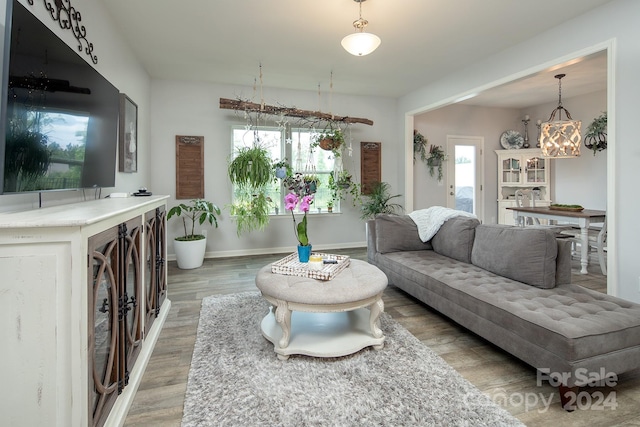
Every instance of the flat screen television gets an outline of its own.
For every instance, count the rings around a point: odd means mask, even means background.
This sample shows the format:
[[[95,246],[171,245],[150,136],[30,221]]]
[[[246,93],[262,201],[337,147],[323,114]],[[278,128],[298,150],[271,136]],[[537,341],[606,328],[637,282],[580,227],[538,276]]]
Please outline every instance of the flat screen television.
[[[8,73],[5,67],[2,89],[6,102],[2,116],[4,131],[0,137],[0,191],[4,194],[24,192],[38,192],[70,189],[111,187],[115,186],[119,105],[119,91],[77,53],[50,30],[17,0],[12,0],[12,13],[8,14],[5,41],[10,36],[9,50],[4,52],[9,58]]]

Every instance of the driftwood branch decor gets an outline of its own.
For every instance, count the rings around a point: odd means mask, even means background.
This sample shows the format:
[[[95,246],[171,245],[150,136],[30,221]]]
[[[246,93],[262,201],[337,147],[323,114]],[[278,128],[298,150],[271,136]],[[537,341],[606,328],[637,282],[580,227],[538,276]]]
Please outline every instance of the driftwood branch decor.
[[[220,108],[240,111],[255,112],[272,115],[280,115],[299,118],[307,118],[311,117],[326,121],[335,122],[339,122],[347,124],[360,124],[373,125],[373,121],[365,118],[361,118],[344,116],[337,116],[327,113],[317,111],[305,110],[301,110],[296,108],[272,106],[246,101],[222,98],[220,98]]]

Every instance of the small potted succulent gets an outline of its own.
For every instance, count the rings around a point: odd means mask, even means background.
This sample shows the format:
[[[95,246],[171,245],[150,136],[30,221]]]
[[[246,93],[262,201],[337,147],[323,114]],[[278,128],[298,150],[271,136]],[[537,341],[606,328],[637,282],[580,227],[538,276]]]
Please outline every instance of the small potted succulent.
[[[191,269],[200,267],[203,263],[206,247],[206,236],[200,233],[196,233],[195,228],[196,221],[201,225],[206,222],[218,228],[217,215],[221,214],[220,208],[209,201],[201,199],[194,199],[187,203],[181,203],[171,208],[168,213],[167,219],[174,217],[182,217],[184,231],[184,235],[174,238],[174,248],[179,269]]]

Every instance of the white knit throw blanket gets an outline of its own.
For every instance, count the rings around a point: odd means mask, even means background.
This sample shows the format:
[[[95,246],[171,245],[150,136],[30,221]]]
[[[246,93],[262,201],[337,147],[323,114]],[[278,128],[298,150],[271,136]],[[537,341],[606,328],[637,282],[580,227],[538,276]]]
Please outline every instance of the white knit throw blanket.
[[[418,229],[420,239],[424,242],[429,241],[438,231],[445,221],[453,217],[462,216],[476,218],[476,215],[470,213],[440,206],[435,206],[426,209],[418,210],[409,213],[409,215],[416,224]]]

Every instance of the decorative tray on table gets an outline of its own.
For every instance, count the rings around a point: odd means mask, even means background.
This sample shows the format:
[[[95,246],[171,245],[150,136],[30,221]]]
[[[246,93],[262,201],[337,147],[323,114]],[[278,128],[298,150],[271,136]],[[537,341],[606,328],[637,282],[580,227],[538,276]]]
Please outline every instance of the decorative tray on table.
[[[280,260],[273,263],[271,269],[272,273],[278,274],[289,275],[304,277],[327,281],[332,279],[350,264],[350,256],[321,253],[314,252],[310,255],[317,255],[321,256],[323,260],[331,261],[335,261],[336,263],[323,264],[322,270],[314,270],[309,268],[307,263],[303,263],[299,262],[297,253],[293,253]]]
[[[549,205],[549,209],[554,210],[568,211],[575,212],[580,212],[584,210],[583,206],[577,205],[576,205],[554,204]]]

